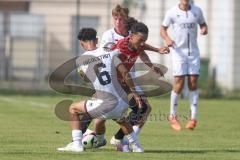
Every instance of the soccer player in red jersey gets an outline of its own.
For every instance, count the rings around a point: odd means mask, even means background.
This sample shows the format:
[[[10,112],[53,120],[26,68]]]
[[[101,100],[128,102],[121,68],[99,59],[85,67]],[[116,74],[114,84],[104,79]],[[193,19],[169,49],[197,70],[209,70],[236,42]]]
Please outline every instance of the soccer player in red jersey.
[[[147,49],[145,43],[148,37],[148,27],[144,24],[140,22],[137,22],[131,26],[131,33],[129,37],[126,37],[122,39],[118,40],[118,42],[112,46],[112,50],[116,49],[120,51],[119,57],[125,66],[128,70],[130,72],[138,57],[156,73],[162,75],[161,69],[156,66],[154,66],[148,56],[145,52],[144,50]],[[141,109],[139,110],[133,99],[130,101],[130,105],[132,110],[129,115],[130,122],[132,123],[135,133],[138,134],[143,126],[148,116],[151,111],[151,107],[146,97],[140,87],[135,84],[136,86],[136,90],[140,94],[142,103],[143,105]],[[124,135],[123,131],[120,129],[112,138],[110,142],[112,144],[118,146],[118,145],[122,145],[123,141]],[[123,81],[121,80],[120,76],[118,81],[122,81],[122,85],[126,92],[130,92],[130,91]],[[162,51],[165,52],[169,52],[169,49],[166,47],[162,47]]]

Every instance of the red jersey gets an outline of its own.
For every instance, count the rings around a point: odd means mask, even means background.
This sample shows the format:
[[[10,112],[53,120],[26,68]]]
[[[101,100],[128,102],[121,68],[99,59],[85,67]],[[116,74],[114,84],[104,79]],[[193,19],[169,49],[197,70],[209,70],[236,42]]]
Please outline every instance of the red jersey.
[[[127,38],[124,38],[120,40],[118,40],[118,42],[112,46],[113,51],[114,49],[118,49],[120,52],[119,59],[120,57],[120,59],[128,70],[129,71],[130,71],[137,59],[141,52],[144,50],[143,47],[139,47],[138,50],[134,50],[134,51],[130,49],[129,48],[129,41],[130,37],[125,37]]]

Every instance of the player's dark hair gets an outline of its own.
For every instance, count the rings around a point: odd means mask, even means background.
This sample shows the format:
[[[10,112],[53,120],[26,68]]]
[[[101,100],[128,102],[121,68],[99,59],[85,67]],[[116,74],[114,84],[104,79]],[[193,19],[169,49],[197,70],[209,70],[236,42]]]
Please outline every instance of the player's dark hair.
[[[82,28],[79,32],[78,36],[78,40],[86,41],[91,40],[95,40],[98,38],[96,37],[97,33],[96,30],[92,28]]]
[[[132,34],[137,33],[149,34],[148,33],[149,31],[147,26],[143,23],[142,22],[138,22],[134,24],[133,24],[131,28],[131,32]]]
[[[138,22],[135,18],[131,17],[129,17],[126,21],[126,26],[125,26],[127,30],[130,30],[132,26]]]

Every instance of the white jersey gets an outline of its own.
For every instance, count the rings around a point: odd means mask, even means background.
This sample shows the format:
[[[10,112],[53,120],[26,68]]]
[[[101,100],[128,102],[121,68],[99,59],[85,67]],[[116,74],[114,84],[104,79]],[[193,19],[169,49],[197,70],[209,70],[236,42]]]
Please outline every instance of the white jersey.
[[[92,51],[88,51],[78,58],[77,61],[78,69],[83,71],[87,77],[92,83],[94,88],[96,91],[96,95],[98,99],[113,101],[117,101],[120,99],[125,98],[125,93],[119,83],[117,79],[117,73],[116,68],[121,62],[119,58],[117,56],[119,52],[117,51],[118,50],[109,52],[105,51],[102,47]]]
[[[127,113],[128,105],[127,95],[120,85],[117,78],[117,71],[116,69],[119,64],[122,63],[117,56],[119,52],[115,51],[107,52],[103,48],[99,48],[92,51],[87,51],[81,56],[77,59],[78,71],[80,70],[84,72],[87,77],[89,81],[91,81],[96,92],[96,97],[92,99],[85,101],[85,109],[89,116],[93,118],[112,119],[121,119]]]
[[[194,5],[190,5],[190,7],[188,11],[184,11],[179,8],[179,5],[178,5],[168,10],[162,24],[163,26],[168,27],[172,24],[173,35],[173,39],[175,43],[173,50],[173,58],[180,61],[185,60],[191,57],[192,58],[199,58],[199,49],[197,43],[197,32],[198,24],[202,24],[205,23],[205,20],[202,13],[202,10],[198,7]]]
[[[101,40],[100,45],[100,47],[104,47],[104,45],[110,42],[113,43],[115,43],[119,40],[124,38],[124,36],[120,35],[116,32],[114,28],[112,29],[110,29],[105,32],[104,33]]]

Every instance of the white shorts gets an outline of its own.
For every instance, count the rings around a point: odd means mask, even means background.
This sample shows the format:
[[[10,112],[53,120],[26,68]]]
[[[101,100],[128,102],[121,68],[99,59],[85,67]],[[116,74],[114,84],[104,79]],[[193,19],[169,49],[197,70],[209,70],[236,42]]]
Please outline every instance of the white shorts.
[[[196,58],[188,58],[184,60],[174,60],[174,59],[172,60],[173,76],[177,76],[190,75],[199,75],[200,73],[200,58],[198,57]]]
[[[122,100],[116,101],[112,101],[97,99],[90,99],[92,100],[87,100],[85,103],[85,109],[91,118],[111,119],[120,119],[124,117],[127,113],[127,110],[129,105],[125,102]]]

